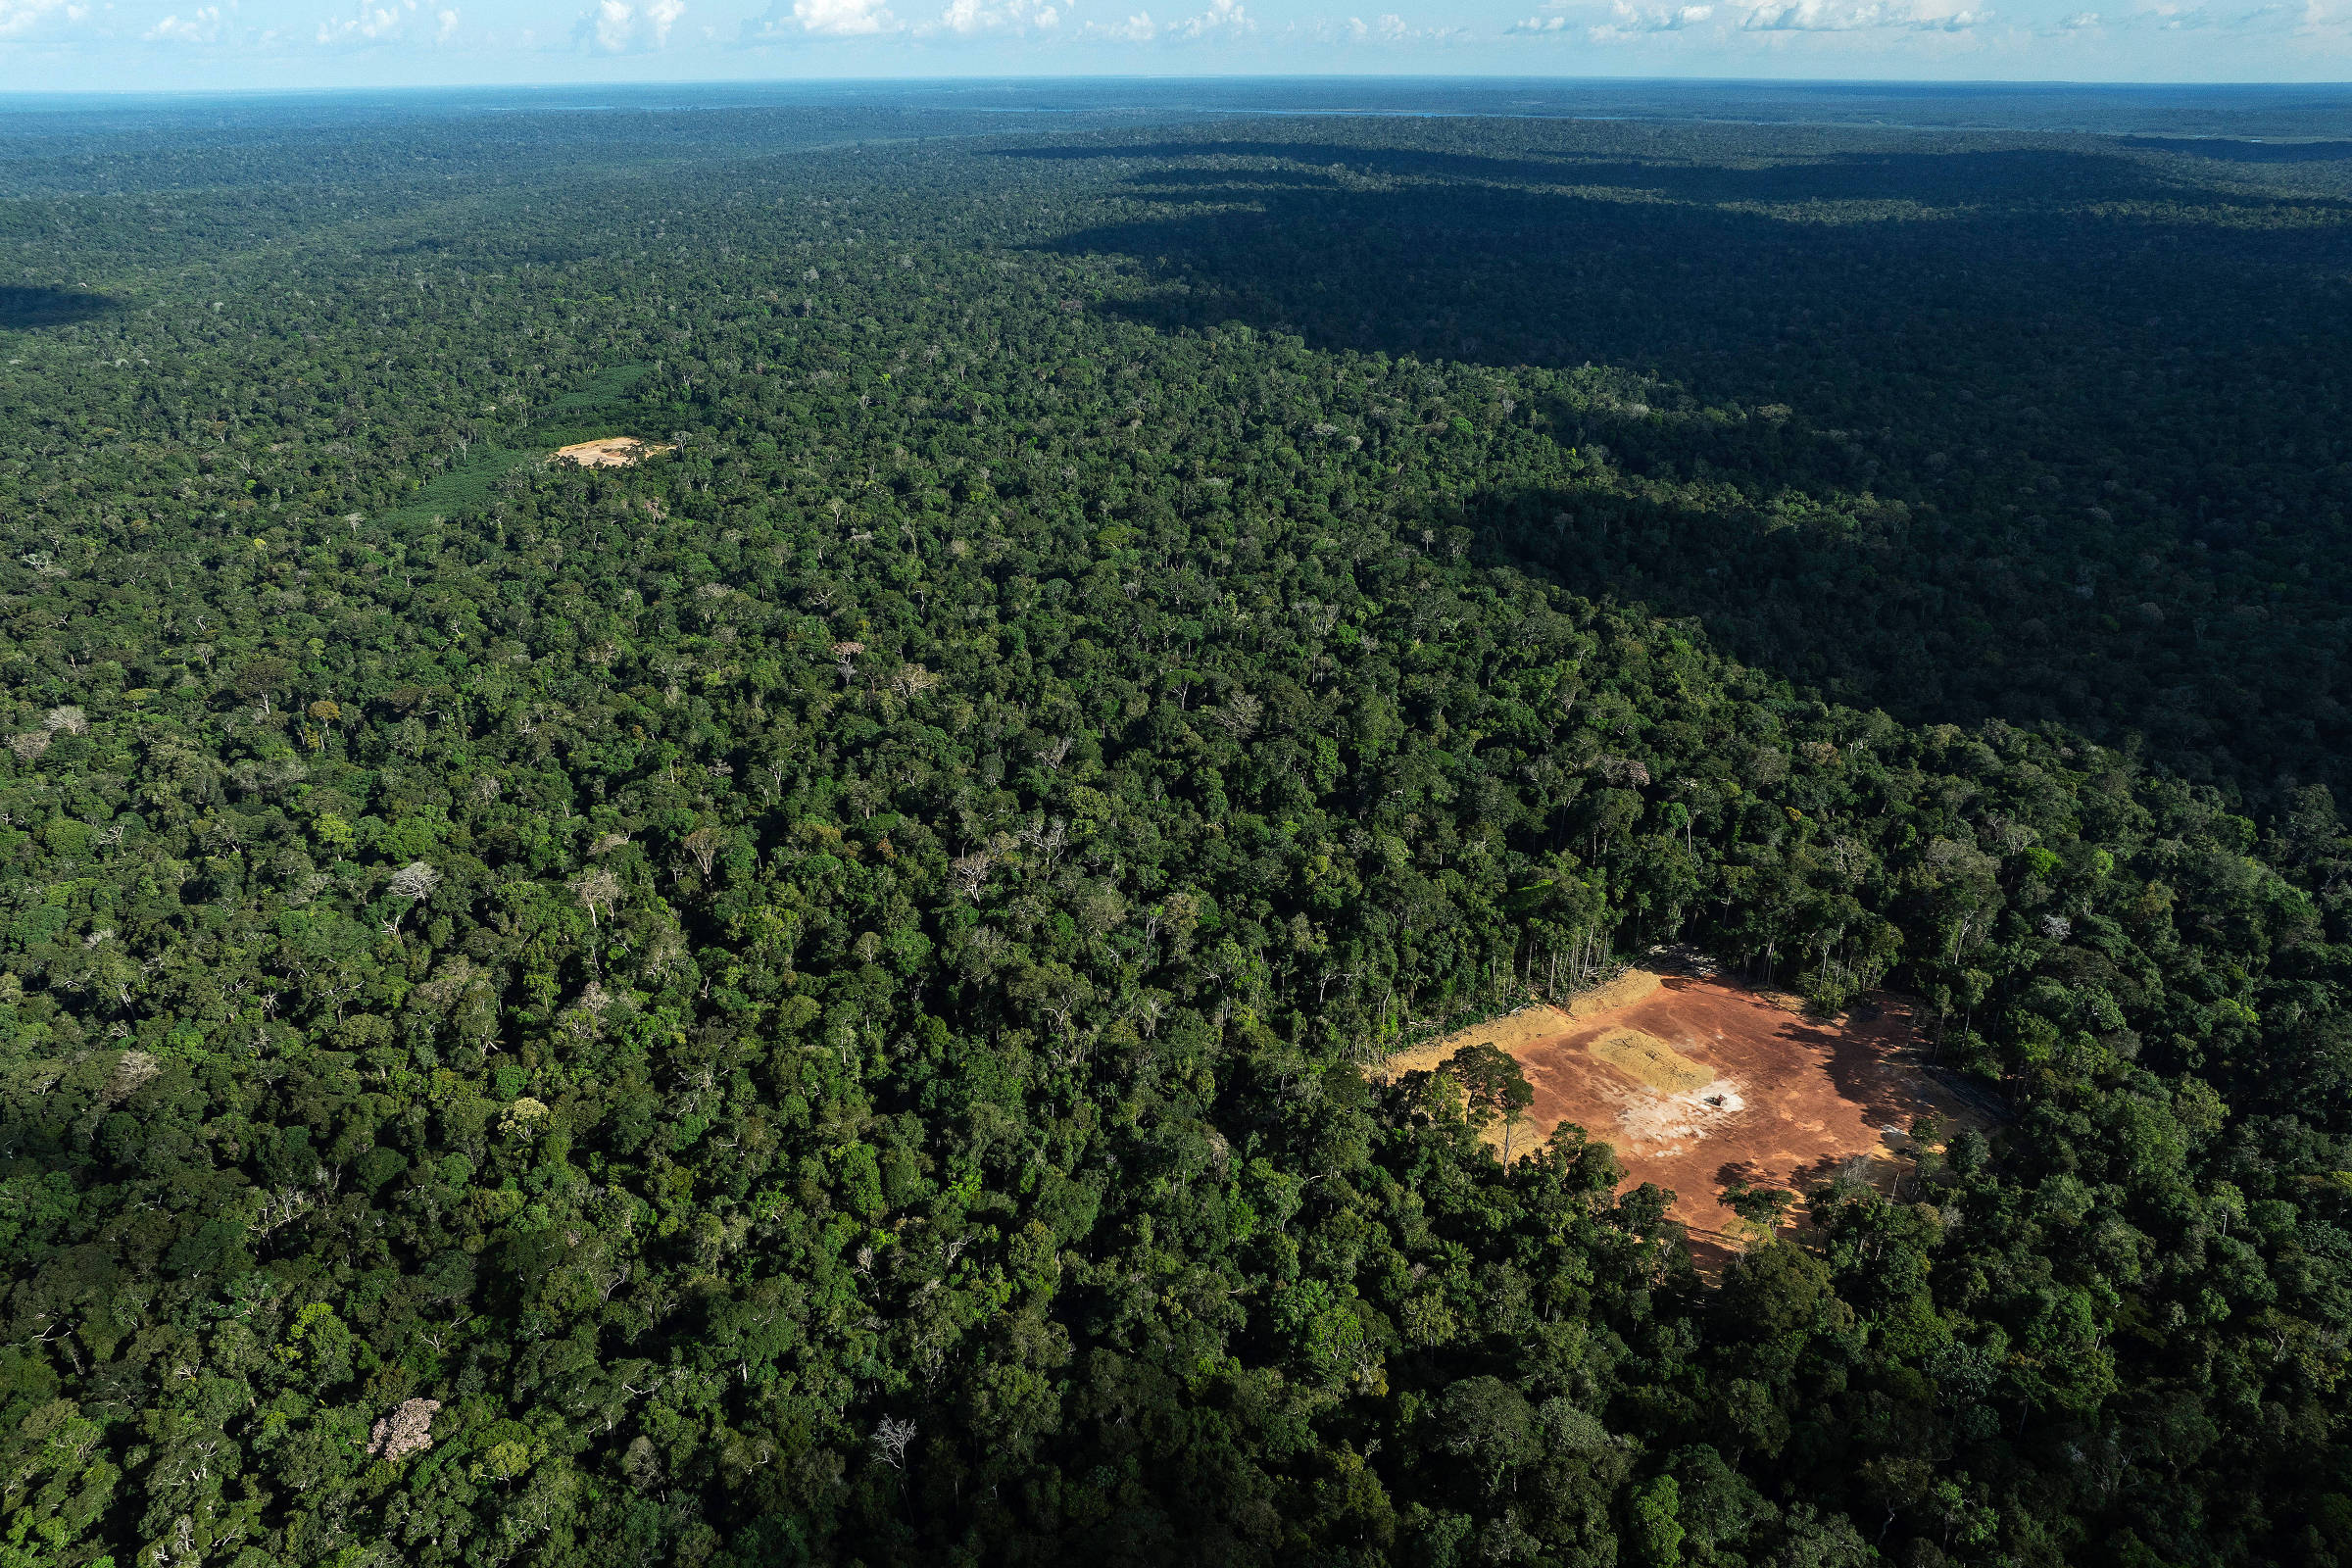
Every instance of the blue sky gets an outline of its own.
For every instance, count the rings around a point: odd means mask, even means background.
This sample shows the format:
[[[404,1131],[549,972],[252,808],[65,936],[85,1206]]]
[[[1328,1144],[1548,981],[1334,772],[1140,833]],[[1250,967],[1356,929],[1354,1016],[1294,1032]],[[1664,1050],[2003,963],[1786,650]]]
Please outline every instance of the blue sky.
[[[2340,81],[2352,77],[2352,0],[1455,0],[1449,4],[1340,0],[0,0],[0,82],[21,89],[289,88],[398,84],[1050,74],[1387,74],[2129,81]]]

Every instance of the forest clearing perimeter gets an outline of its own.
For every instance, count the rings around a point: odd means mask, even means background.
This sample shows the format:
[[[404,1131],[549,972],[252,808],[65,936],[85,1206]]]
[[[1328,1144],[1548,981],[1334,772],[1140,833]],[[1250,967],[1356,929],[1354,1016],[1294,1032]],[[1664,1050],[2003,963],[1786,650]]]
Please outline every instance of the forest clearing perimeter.
[[[1669,1215],[1689,1227],[1693,1251],[1708,1271],[1741,1247],[1741,1224],[1718,1197],[1735,1183],[1806,1190],[1852,1162],[1882,1190],[1891,1190],[1914,1117],[1932,1112],[1949,1129],[1984,1120],[1929,1076],[1913,1054],[1913,1015],[1907,1004],[1886,997],[1834,1019],[1808,1018],[1784,998],[1735,985],[1695,964],[1690,974],[1637,970],[1566,1006],[1533,1005],[1391,1058],[1389,1073],[1433,1068],[1465,1046],[1494,1042],[1516,1059],[1536,1092],[1533,1105],[1511,1137],[1514,1153],[1539,1149],[1560,1123],[1573,1122],[1615,1150],[1630,1188],[1646,1180],[1675,1193]],[[1496,1123],[1487,1140],[1499,1148],[1504,1130]]]

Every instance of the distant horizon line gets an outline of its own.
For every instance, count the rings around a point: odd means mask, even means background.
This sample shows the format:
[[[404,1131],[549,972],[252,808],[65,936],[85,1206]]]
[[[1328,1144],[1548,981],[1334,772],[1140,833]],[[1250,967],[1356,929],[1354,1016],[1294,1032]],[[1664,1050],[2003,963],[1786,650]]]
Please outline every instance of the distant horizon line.
[[[1933,91],[2315,92],[2352,94],[2352,81],[2260,80],[2204,81],[2037,77],[1935,78],[1883,76],[1764,76],[1722,74],[1531,74],[1512,73],[1386,73],[1334,71],[1180,74],[1130,72],[873,75],[720,76],[595,81],[465,81],[278,86],[94,87],[0,90],[0,110],[81,101],[277,99],[473,93],[641,93],[694,89],[1035,86],[1103,84],[1207,85],[1259,83],[1571,86],[1584,84],[1618,86],[1656,85],[1783,89],[1907,89]]]

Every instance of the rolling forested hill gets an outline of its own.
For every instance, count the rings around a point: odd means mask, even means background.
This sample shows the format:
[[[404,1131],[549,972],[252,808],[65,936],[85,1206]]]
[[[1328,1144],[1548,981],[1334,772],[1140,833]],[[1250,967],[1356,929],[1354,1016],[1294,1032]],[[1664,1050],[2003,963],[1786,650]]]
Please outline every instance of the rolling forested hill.
[[[2352,143],[1688,121],[1228,115],[1100,102],[961,107],[848,91],[807,101],[387,99],[11,114],[0,144],[0,1564],[1527,1563],[1641,1568],[2352,1563],[2352,1464],[2341,1418],[2352,1313],[2352,838],[2347,838]],[[1811,1228],[1700,1282],[1654,1188],[1623,1191],[1600,1129],[1504,1169],[1446,1082],[1366,1076],[1390,1050],[1673,941],[1838,1008],[1884,984],[1922,998],[1936,1058],[2007,1118],[1921,1156],[1896,1201],[1850,1180],[1809,1194]],[[629,468],[549,466],[557,445],[630,434],[665,450]]]

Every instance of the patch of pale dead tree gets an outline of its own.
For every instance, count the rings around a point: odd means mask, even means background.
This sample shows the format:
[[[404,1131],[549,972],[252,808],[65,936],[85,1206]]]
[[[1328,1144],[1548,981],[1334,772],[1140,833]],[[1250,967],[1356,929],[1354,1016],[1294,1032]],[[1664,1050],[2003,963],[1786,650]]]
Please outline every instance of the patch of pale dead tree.
[[[433,1446],[429,1429],[434,1415],[443,1407],[440,1401],[427,1398],[412,1398],[405,1401],[391,1414],[378,1419],[372,1426],[368,1452],[394,1464],[411,1453],[427,1451]]]

